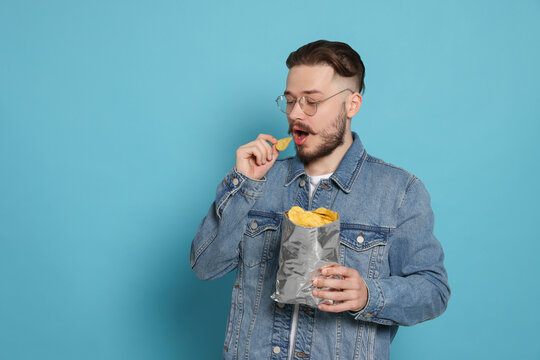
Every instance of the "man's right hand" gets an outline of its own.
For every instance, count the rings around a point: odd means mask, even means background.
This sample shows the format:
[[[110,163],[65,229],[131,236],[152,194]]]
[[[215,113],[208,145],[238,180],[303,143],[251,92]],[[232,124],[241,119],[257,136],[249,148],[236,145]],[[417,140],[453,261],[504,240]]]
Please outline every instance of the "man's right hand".
[[[236,152],[236,167],[237,171],[250,178],[258,180],[262,178],[274,164],[280,152],[277,150],[275,145],[277,141],[273,136],[265,134],[259,134],[256,140],[253,141],[238,148]],[[272,143],[271,147],[268,142]]]

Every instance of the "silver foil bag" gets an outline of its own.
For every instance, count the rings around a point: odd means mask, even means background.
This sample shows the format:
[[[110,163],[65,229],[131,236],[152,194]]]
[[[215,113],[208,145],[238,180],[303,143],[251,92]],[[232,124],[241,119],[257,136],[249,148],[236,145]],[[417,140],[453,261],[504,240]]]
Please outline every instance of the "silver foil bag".
[[[329,264],[339,264],[339,255],[340,219],[320,227],[306,227],[294,224],[285,213],[284,218],[279,259],[279,267],[276,279],[276,288],[271,297],[276,303],[303,304],[315,307],[326,300],[312,296],[313,285],[311,281],[315,276],[320,275],[319,270],[322,266]]]

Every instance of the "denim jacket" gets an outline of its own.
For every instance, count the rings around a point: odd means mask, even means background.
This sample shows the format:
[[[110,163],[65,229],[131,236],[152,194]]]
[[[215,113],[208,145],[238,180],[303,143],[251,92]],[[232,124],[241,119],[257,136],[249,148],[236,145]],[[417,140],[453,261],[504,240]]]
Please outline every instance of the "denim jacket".
[[[442,247],[433,234],[433,218],[429,195],[421,181],[413,175],[367,154],[357,134],[353,133],[354,141],[330,179],[322,180],[310,199],[308,177],[301,162],[295,157],[278,159],[262,180],[253,180],[234,170],[229,172],[218,187],[215,201],[200,225],[191,247],[191,266],[199,279],[208,280],[218,278],[237,268],[232,294],[223,352],[224,359],[287,359],[293,305],[276,303],[269,297],[274,293],[284,212],[296,205],[308,210],[324,207],[337,212],[340,217],[340,264],[357,270],[365,281],[368,289],[368,300],[364,309],[358,312],[328,313],[306,306],[300,306],[293,354],[295,359],[327,360],[332,359],[389,359],[391,343],[400,325],[411,325],[437,317],[445,310],[450,295]]]

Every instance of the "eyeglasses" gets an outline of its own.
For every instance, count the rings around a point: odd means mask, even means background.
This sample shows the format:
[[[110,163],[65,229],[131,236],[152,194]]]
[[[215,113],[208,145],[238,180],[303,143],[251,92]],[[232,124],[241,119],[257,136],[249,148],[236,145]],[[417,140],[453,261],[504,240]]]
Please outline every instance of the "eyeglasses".
[[[291,113],[297,101],[299,102],[300,107],[305,114],[309,116],[313,116],[317,111],[318,105],[327,100],[337,95],[346,91],[350,91],[354,93],[354,91],[347,88],[323,100],[317,101],[308,96],[303,96],[298,99],[293,97],[289,95],[281,95],[275,100],[279,109],[287,115]]]

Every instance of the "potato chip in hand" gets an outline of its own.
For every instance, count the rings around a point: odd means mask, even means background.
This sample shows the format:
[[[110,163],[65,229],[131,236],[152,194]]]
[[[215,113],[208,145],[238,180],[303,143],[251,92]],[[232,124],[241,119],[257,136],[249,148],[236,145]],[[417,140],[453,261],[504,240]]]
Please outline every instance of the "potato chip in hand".
[[[288,138],[284,138],[277,141],[276,148],[278,151],[282,151],[286,149],[292,139],[292,137],[286,137]]]

